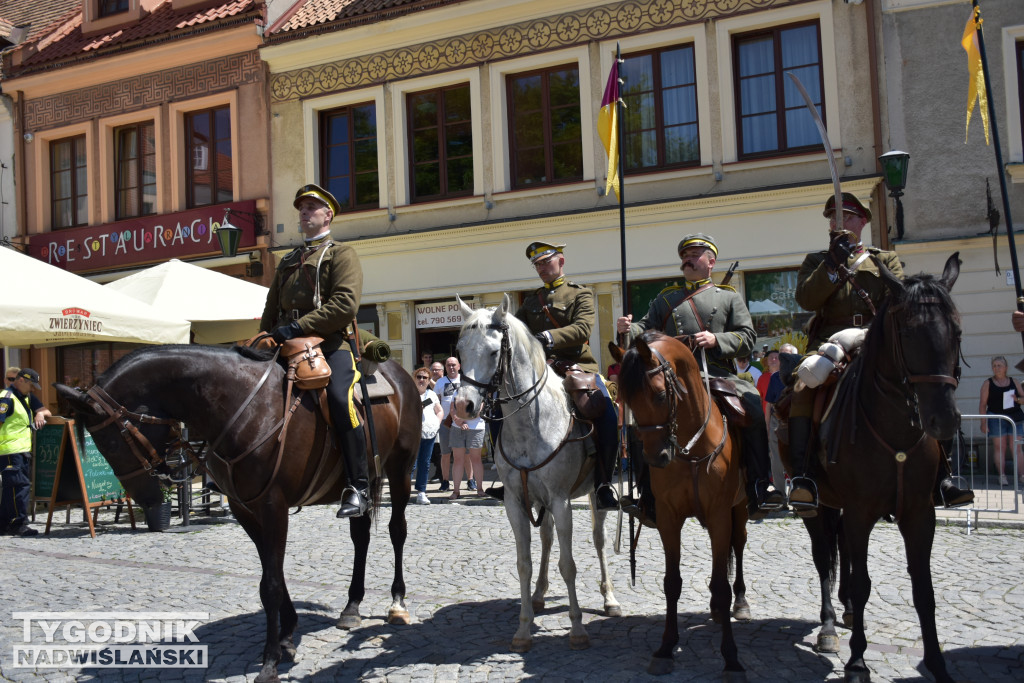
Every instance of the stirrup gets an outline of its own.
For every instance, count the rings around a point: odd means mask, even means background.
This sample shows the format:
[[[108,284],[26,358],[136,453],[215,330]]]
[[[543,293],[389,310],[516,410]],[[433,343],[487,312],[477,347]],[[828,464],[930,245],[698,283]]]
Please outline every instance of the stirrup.
[[[656,522],[654,515],[648,516],[641,506],[640,501],[629,496],[622,496],[620,499],[620,509],[626,514],[637,519],[642,525],[651,528],[656,528]]]
[[[817,514],[818,502],[818,492],[816,482],[811,478],[804,476],[800,476],[791,478],[792,488],[790,492],[789,501],[789,505],[799,516],[807,518],[813,517]],[[794,500],[793,495],[798,491],[805,491],[810,493],[812,500],[808,501]]]
[[[595,491],[596,507],[599,510],[611,510],[619,507],[619,501],[612,486],[608,482],[598,486]],[[604,495],[604,500],[602,495]]]
[[[952,483],[951,478],[947,477],[940,482],[938,491],[941,505],[947,509],[961,507],[973,503],[975,496],[973,491],[969,489],[961,489]]]
[[[368,497],[365,493],[355,488],[350,486],[343,491],[340,508],[336,514],[336,518],[345,518],[358,517],[364,515],[367,511],[369,507]]]

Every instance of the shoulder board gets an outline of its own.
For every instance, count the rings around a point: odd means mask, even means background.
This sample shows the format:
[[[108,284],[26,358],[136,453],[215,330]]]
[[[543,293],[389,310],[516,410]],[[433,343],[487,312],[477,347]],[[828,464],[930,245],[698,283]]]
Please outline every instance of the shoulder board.
[[[733,292],[734,293],[739,293],[733,286],[726,284],[718,284],[714,286],[718,289],[721,289]]]
[[[670,293],[684,288],[679,285],[672,285],[665,288],[659,292],[659,295]]]
[[[567,280],[564,284],[568,286],[569,286],[580,289],[584,289],[585,287],[572,281]]]

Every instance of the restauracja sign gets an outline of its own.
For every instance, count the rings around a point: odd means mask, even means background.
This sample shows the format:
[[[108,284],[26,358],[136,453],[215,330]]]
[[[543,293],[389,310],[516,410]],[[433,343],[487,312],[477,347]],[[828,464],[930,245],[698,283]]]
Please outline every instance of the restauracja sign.
[[[36,258],[69,271],[92,271],[106,268],[125,267],[175,258],[200,256],[221,252],[214,231],[220,226],[226,207],[240,213],[232,215],[231,223],[242,229],[241,247],[255,246],[255,232],[252,218],[244,214],[255,214],[255,200],[250,200],[195,209],[177,213],[144,217],[98,226],[58,230],[31,236],[29,240],[29,254]]]

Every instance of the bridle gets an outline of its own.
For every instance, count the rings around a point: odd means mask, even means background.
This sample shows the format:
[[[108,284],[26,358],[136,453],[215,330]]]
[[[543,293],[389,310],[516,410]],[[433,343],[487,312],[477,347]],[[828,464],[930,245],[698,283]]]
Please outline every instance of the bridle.
[[[546,384],[548,373],[546,368],[540,374],[539,378],[530,386],[521,392],[515,394],[515,385],[511,370],[512,354],[508,322],[486,324],[486,329],[501,331],[500,347],[497,367],[488,382],[481,382],[466,375],[462,376],[461,381],[480,389],[483,395],[481,415],[485,421],[494,422],[507,419],[527,406],[538,398],[541,390]],[[508,404],[517,401],[520,405],[509,414],[498,417],[493,416],[494,405]],[[507,397],[502,399],[498,394],[500,389],[504,389]],[[533,396],[526,400],[520,400],[532,392]]]

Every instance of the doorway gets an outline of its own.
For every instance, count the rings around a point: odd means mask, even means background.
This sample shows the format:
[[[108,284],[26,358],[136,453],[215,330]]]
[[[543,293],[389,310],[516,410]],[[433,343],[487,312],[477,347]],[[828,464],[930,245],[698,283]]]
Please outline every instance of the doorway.
[[[459,328],[434,328],[417,331],[416,340],[416,366],[422,365],[422,356],[427,353],[431,354],[433,362],[443,362],[449,357],[456,356],[456,346],[459,335]]]

